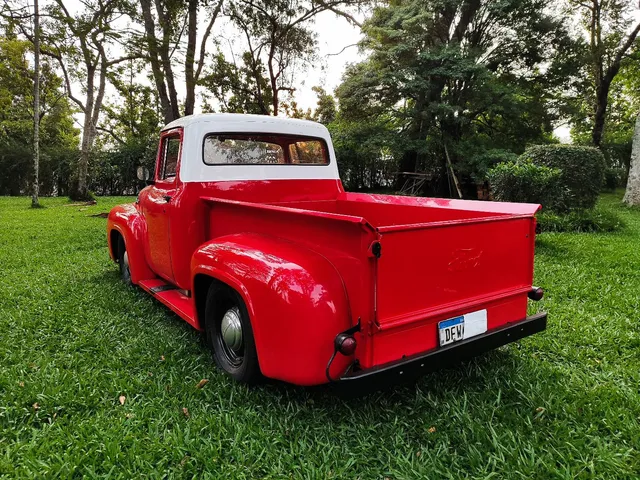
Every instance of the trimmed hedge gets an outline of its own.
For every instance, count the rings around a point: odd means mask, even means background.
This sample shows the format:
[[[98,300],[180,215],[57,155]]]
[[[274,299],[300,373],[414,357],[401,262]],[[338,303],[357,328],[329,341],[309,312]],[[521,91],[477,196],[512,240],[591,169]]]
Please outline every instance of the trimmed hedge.
[[[607,168],[605,172],[604,189],[607,191],[613,191],[618,188],[625,188],[627,183],[627,173],[625,168]]]
[[[500,163],[488,172],[488,177],[495,200],[512,202],[541,203],[545,209],[558,211],[564,209],[562,183],[561,184],[562,173],[561,169],[537,165],[530,161],[520,161]]]
[[[553,210],[560,211],[565,211],[585,209],[590,209],[595,206],[598,196],[603,186],[606,167],[605,159],[600,150],[592,147],[569,145],[540,145],[530,147],[519,157],[519,161],[529,161],[537,165],[544,166],[560,170],[563,198]]]

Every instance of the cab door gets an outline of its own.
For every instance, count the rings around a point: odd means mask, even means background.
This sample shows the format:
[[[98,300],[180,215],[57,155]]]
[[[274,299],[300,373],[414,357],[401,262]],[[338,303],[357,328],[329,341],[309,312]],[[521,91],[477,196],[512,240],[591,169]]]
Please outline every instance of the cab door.
[[[178,173],[182,148],[182,132],[180,128],[162,133],[160,141],[156,165],[154,183],[151,187],[143,190],[144,199],[141,194],[140,203],[146,220],[148,245],[146,251],[152,270],[159,276],[169,281],[173,281],[174,275],[172,267],[171,250],[170,220],[174,209],[173,200],[179,186]]]

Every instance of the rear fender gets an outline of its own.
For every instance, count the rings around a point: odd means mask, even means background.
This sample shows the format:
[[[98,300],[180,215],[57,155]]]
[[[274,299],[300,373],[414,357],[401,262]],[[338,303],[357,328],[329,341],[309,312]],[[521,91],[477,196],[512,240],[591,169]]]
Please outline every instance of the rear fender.
[[[341,277],[334,266],[324,257],[313,251],[292,242],[255,234],[236,234],[218,238],[202,245],[193,255],[191,267],[194,280],[199,275],[207,275],[232,287],[242,296],[247,308],[253,330],[261,370],[264,376],[302,385],[320,384],[327,381],[325,371],[327,363],[333,352],[334,336],[352,326],[346,291]],[[340,376],[354,359],[338,355],[331,368],[332,376]],[[203,328],[204,318],[198,318]],[[204,299],[195,298],[196,304]],[[192,290],[197,295],[197,291],[194,284]]]
[[[156,276],[148,266],[144,252],[144,244],[147,232],[145,219],[134,204],[126,204],[117,206],[110,210],[107,222],[107,237],[109,248],[109,254],[114,261],[117,261],[117,251],[118,245],[113,245],[112,239],[113,237],[112,232],[116,231],[123,237],[128,253],[132,283],[136,284],[142,280],[153,278]]]

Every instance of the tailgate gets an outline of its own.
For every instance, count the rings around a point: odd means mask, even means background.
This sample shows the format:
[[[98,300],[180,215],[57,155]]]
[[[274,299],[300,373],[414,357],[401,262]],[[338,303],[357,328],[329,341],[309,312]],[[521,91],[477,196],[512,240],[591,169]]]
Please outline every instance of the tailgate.
[[[382,253],[378,261],[376,277],[376,302],[377,322],[381,330],[420,321],[430,317],[440,317],[473,311],[475,306],[526,292],[531,286],[533,275],[533,259],[535,235],[535,218],[531,215],[499,216],[415,225],[380,226]]]

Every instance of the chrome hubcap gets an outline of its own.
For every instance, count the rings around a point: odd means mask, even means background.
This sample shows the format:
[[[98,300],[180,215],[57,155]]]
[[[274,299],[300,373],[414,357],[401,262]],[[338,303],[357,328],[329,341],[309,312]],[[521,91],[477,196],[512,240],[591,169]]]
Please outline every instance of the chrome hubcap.
[[[242,350],[243,337],[242,334],[242,328],[239,310],[237,306],[234,306],[225,313],[222,319],[221,326],[221,332],[223,341],[230,350],[236,354]]]

